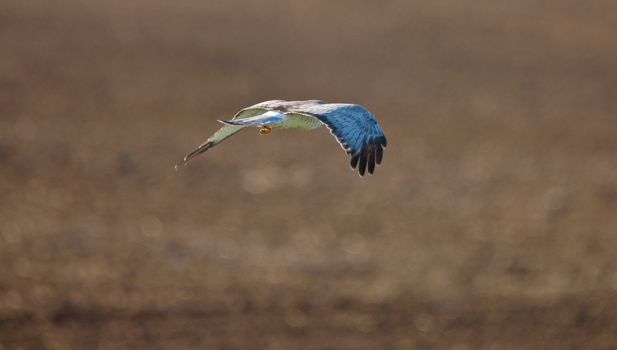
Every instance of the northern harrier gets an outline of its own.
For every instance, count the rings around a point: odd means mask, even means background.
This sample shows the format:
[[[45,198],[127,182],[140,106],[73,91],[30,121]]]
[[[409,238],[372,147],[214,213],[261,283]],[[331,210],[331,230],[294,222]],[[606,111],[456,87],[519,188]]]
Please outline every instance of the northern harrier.
[[[347,154],[351,155],[351,169],[358,167],[359,176],[364,176],[366,169],[370,175],[374,172],[375,165],[382,163],[383,151],[387,144],[386,138],[375,118],[369,111],[360,105],[352,104],[328,103],[318,100],[296,101],[272,100],[259,103],[241,110],[230,120],[219,120],[224,126],[197,148],[185,156],[183,160],[176,165],[176,169],[186,164],[189,160],[213,147],[246,127],[260,127],[260,134],[265,135],[276,129],[288,129],[311,130],[325,125],[336,138]]]

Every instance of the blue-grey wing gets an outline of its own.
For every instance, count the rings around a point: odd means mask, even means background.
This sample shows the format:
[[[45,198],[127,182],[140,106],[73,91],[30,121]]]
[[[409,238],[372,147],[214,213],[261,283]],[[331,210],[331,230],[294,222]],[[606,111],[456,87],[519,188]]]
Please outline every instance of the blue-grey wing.
[[[359,173],[362,177],[368,169],[368,174],[373,174],[376,164],[381,164],[383,157],[383,151],[387,144],[387,140],[380,126],[374,116],[366,109],[360,105],[350,104],[316,104],[308,106],[303,106],[302,111],[318,119],[327,126],[346,152],[351,155],[351,166],[354,170],[357,166]]]

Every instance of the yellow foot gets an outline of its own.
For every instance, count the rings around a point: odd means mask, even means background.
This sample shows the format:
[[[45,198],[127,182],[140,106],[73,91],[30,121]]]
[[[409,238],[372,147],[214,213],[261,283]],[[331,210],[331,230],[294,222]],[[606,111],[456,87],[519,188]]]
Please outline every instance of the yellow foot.
[[[260,129],[259,133],[262,135],[265,135],[270,133],[271,131],[272,133],[272,127],[266,126],[262,126]]]

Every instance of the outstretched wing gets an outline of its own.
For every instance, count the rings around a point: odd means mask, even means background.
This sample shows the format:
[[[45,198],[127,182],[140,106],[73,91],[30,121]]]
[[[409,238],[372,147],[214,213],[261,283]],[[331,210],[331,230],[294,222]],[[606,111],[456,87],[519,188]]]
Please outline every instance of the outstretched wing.
[[[353,104],[309,104],[299,107],[302,109],[293,112],[309,115],[315,117],[327,126],[346,152],[351,155],[351,166],[354,170],[357,166],[359,173],[362,177],[367,169],[369,174],[373,174],[376,164],[380,164],[383,158],[383,151],[387,144],[387,140],[381,128],[372,114],[362,106]]]
[[[205,152],[216,145],[235,134],[245,127],[244,125],[234,125],[226,124],[217,131],[210,137],[196,148],[185,156],[180,162],[175,165],[176,170],[183,166],[193,158]],[[258,104],[239,111],[232,119],[232,120],[249,118],[257,116],[267,112],[267,109]]]

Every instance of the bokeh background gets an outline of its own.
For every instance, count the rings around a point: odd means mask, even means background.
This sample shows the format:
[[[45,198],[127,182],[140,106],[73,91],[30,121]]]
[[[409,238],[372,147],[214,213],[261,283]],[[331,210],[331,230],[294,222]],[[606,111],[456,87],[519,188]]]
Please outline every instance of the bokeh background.
[[[0,11],[0,349],[537,349],[617,349],[617,31],[615,1],[536,0],[358,1],[73,1],[3,0]],[[260,136],[256,130],[244,131],[175,173],[173,165],[220,126],[215,120],[231,116],[240,108],[268,99],[317,99],[364,104],[377,116],[390,142],[376,176],[361,178],[348,169],[348,158],[325,129],[307,133],[289,131]]]

